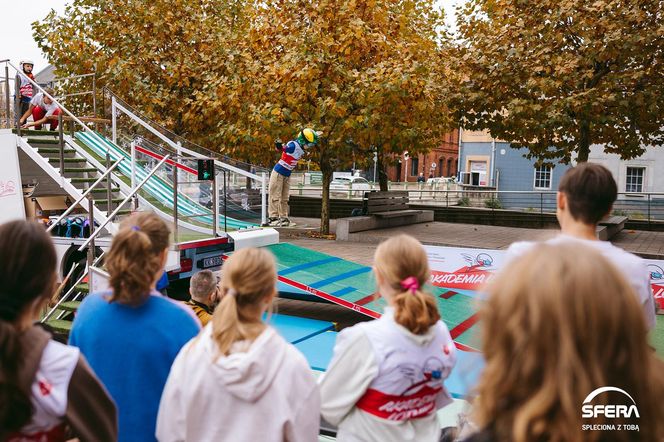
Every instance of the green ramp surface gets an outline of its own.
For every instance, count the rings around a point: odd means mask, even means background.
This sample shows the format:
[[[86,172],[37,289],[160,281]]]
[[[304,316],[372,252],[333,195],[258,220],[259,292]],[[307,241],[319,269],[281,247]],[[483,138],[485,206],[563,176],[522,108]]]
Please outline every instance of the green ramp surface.
[[[293,287],[372,317],[377,318],[383,313],[386,303],[384,299],[376,296],[375,281],[370,267],[288,243],[282,243],[264,247],[272,252],[275,257],[280,281]],[[477,332],[476,300],[471,297],[442,288],[427,286],[428,291],[434,295],[443,320],[447,325],[454,340],[461,349],[474,350],[478,347]]]

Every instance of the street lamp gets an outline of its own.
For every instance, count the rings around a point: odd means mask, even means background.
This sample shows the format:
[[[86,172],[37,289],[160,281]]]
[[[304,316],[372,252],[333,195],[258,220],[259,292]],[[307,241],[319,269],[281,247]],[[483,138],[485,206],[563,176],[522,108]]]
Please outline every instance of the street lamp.
[[[377,151],[374,151],[373,154],[374,167],[373,176],[373,181],[375,187],[376,179],[377,166],[378,156]]]
[[[408,178],[409,174],[408,167],[409,153],[410,152],[406,151],[404,153],[404,158],[406,166],[405,169],[405,182],[408,182]]]

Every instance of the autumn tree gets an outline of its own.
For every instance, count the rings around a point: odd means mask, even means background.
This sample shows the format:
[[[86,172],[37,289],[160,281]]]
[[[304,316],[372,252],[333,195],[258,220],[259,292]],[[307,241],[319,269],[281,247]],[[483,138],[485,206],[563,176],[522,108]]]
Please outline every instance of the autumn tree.
[[[515,0],[472,0],[462,8],[457,16],[460,45],[453,61],[459,85],[454,101],[466,128],[475,130],[488,129],[492,136],[529,148],[529,157],[544,160],[558,159],[568,163],[576,153],[578,161],[587,161],[590,144],[603,144],[606,152],[617,153],[625,160],[643,154],[645,145],[664,142],[664,78],[662,74],[664,57],[664,4],[659,0],[541,0],[534,2]]]
[[[449,124],[442,102],[440,85],[443,80],[436,65],[443,40],[438,32],[441,27],[442,14],[434,8],[434,1],[319,0],[315,1],[289,0],[275,0],[262,3],[260,18],[254,23],[250,38],[256,59],[263,68],[261,79],[253,86],[266,99],[255,114],[263,121],[268,132],[281,131],[284,135],[291,134],[298,128],[310,125],[324,133],[320,143],[310,154],[323,173],[321,233],[329,233],[329,187],[334,169],[351,165],[353,155],[371,159],[370,150],[377,148],[383,161],[391,159],[389,154],[406,150],[417,152],[432,148]]]
[[[427,151],[438,143],[451,122],[445,104],[447,38],[443,31],[442,14],[433,0],[272,0],[266,1],[244,0],[144,0],[116,1],[74,0],[61,17],[53,13],[34,26],[35,36],[50,61],[64,74],[87,72],[95,65],[101,81],[152,119],[180,135],[232,157],[268,166],[276,160],[273,145],[275,138],[290,139],[305,125],[324,132],[320,145],[308,155],[323,172],[322,232],[329,232],[329,185],[334,169],[349,166],[353,160],[368,163],[377,149],[382,167],[406,149],[413,154]]]
[[[74,0],[60,17],[53,10],[45,19],[33,24],[34,35],[38,44],[61,75],[87,73],[96,68],[99,86],[108,86],[132,106],[136,106],[144,114],[180,135],[204,144],[212,132],[217,132],[218,119],[202,119],[198,113],[203,85],[215,78],[225,78],[231,83],[241,68],[233,59],[237,53],[237,43],[246,35],[248,23],[244,16],[248,1],[193,0]]]

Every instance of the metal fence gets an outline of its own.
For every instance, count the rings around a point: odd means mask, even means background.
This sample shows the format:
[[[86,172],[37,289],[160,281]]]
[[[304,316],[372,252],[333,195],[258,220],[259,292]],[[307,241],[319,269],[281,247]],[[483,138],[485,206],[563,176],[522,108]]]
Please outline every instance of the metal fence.
[[[410,183],[390,183],[388,190],[395,190],[408,191],[410,202],[445,207],[463,207],[489,209],[496,211],[500,210],[539,214],[556,214],[556,191],[496,191],[467,189],[454,184],[433,185]],[[616,201],[613,206],[611,215],[627,217],[631,221],[640,221],[653,222],[664,221],[664,193],[619,193]],[[299,180],[291,183],[291,194],[301,196],[320,197],[322,190],[322,186],[312,185],[306,185]],[[367,189],[351,188],[350,184],[346,189],[330,189],[331,198],[341,199],[360,200]],[[370,190],[378,190],[376,185]]]

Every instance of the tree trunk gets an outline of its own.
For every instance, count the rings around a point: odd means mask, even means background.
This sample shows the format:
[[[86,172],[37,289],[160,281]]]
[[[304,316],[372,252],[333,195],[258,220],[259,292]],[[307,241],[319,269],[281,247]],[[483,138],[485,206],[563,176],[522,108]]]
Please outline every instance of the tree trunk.
[[[577,161],[579,163],[587,162],[588,161],[590,141],[590,124],[588,120],[584,119],[580,121],[579,138],[579,143]]]
[[[333,173],[333,169],[331,165],[328,161],[321,161],[320,167],[322,172],[322,193],[321,220],[320,233],[323,235],[329,235],[330,213],[330,194],[329,187],[332,180]]]
[[[381,191],[388,191],[388,178],[383,160],[383,155],[381,150],[378,150],[378,160],[376,165],[379,183],[379,187]]]

